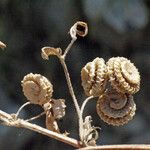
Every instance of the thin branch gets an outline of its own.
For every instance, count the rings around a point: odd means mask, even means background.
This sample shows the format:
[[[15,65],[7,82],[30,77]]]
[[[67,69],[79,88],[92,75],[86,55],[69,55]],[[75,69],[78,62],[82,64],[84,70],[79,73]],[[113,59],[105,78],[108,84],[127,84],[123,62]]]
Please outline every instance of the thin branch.
[[[71,42],[70,43],[65,50],[64,54],[63,55],[64,60],[66,56],[69,51],[76,40],[78,38],[72,38]]]
[[[70,77],[68,70],[68,69],[64,60],[64,57],[59,57],[61,63],[64,70],[65,75],[67,82],[67,86],[68,84],[69,91],[71,95],[75,106],[79,121],[79,134],[80,140],[82,140],[83,126],[83,118],[82,117],[80,108],[76,97],[74,92]]]
[[[83,103],[81,107],[81,116],[83,116],[83,112],[86,105],[88,101],[92,99],[93,98],[95,97],[91,96],[87,98],[86,98]]]
[[[31,121],[32,121],[44,115],[45,114],[47,113],[45,111],[41,113],[40,114],[29,119],[24,120],[28,122]]]
[[[70,77],[68,70],[68,69],[65,62],[63,57],[59,57],[59,59],[61,63],[64,70],[65,75],[67,82],[67,86],[68,84],[69,91],[72,97],[77,113],[79,119],[80,117],[80,108],[76,97],[74,92]]]
[[[1,110],[0,111],[0,120],[4,122],[2,123],[8,126],[12,126],[20,128],[25,128],[39,133],[47,136],[60,141],[72,146],[78,148],[82,147],[82,143],[78,141],[77,140],[63,135],[49,130],[34,124],[32,124],[24,120],[20,119],[16,119],[15,120],[14,115],[9,114]]]
[[[150,150],[150,145],[148,144],[124,144],[122,145],[106,145],[98,146],[90,147],[80,148],[80,150]]]
[[[19,115],[19,114],[24,107],[32,103],[28,102],[27,102],[23,104],[18,110],[15,116],[17,119]]]

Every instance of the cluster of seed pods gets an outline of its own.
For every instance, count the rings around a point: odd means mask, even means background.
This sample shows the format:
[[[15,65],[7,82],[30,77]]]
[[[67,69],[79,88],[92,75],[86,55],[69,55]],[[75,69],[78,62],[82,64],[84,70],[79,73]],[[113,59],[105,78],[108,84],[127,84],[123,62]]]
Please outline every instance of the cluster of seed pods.
[[[105,122],[111,125],[117,126],[125,124],[132,119],[135,114],[136,109],[136,105],[133,99],[133,94],[134,94],[139,91],[140,87],[140,75],[137,68],[134,65],[131,61],[126,58],[122,57],[112,57],[114,58],[110,58],[106,64],[103,58],[96,58],[91,62],[88,63],[82,68],[81,73],[82,85],[86,95],[91,96],[98,97],[97,106],[96,105],[97,112],[100,118]]]

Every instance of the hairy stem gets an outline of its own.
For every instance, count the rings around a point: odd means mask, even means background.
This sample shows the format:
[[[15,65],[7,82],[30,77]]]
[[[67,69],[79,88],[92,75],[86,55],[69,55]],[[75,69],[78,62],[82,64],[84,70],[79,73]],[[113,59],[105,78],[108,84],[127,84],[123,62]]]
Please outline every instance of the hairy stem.
[[[12,126],[20,128],[21,126],[21,128],[25,128],[39,133],[47,136],[60,141],[72,146],[78,148],[82,147],[82,143],[78,141],[75,139],[68,137],[67,137],[63,135],[49,130],[34,124],[32,124],[24,120],[20,119],[16,119],[15,120],[14,115],[9,114],[1,110],[0,111],[0,121],[3,121],[3,124],[8,126]]]

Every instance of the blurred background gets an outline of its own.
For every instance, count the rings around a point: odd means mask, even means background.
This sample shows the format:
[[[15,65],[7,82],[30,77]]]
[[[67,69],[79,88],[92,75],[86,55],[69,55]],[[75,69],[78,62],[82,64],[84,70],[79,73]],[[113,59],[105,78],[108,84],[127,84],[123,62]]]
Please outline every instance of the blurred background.
[[[66,109],[66,115],[62,120],[58,122],[62,131],[68,131],[71,137],[78,138],[78,124],[76,118],[76,112],[69,93],[63,71],[61,65],[56,57],[50,57],[49,61],[43,60],[40,55],[42,47],[47,46],[60,47],[65,50],[71,39],[68,33],[71,26],[78,20],[87,21],[89,28],[89,34],[84,38],[79,38],[68,55],[66,60],[73,84],[74,89],[80,103],[80,105],[85,97],[81,84],[80,73],[81,69],[87,62],[91,61],[96,57],[102,57],[107,61],[110,57],[117,56],[123,56],[129,58],[138,68],[141,74],[141,90],[134,96],[137,106],[136,114],[133,120],[126,125],[119,127],[110,126],[103,122],[98,116],[95,109],[96,99],[88,104],[85,114],[92,115],[93,119],[93,125],[101,127],[100,136],[97,144],[122,144],[137,143],[150,144],[150,100],[149,102],[150,87],[150,17],[149,13],[150,9],[150,1],[146,0],[70,0],[27,0],[23,1],[17,0],[0,0],[0,40],[7,44],[6,50],[0,52],[0,109],[10,113],[16,112],[21,105],[26,102],[26,98],[22,95],[22,89],[20,83],[24,76],[30,72],[39,73],[45,76],[51,81],[54,86],[54,98],[62,98],[66,99],[67,108]],[[74,149],[65,144],[31,131],[24,129],[20,129],[9,127],[0,126],[0,150],[10,149],[15,150],[35,150],[39,149],[41,150]],[[23,118],[29,118],[43,111],[39,106],[27,106],[19,115]],[[33,122],[45,127],[45,116]]]

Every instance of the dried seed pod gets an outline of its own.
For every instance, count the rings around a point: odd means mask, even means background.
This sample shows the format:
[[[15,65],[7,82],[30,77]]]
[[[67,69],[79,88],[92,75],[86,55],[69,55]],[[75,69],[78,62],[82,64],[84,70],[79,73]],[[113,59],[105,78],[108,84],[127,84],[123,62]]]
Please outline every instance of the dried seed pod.
[[[0,40],[0,48],[4,49],[5,47],[6,49],[6,45],[2,42]]]
[[[35,74],[31,73],[27,75],[23,78],[23,79],[21,83],[22,83],[23,92],[27,99],[32,103],[42,105],[49,101],[52,96],[53,91],[53,87],[49,80],[45,77],[39,74]]]
[[[105,122],[111,125],[116,126],[122,125],[127,123],[132,119],[135,114],[136,106],[134,102],[133,97],[132,95],[119,93],[113,90],[109,91],[108,91],[100,97],[99,98],[97,102],[97,112],[100,118]]]
[[[41,54],[42,58],[47,60],[50,58],[47,58],[51,55],[53,55],[60,56],[62,54],[62,50],[59,48],[48,47],[44,47],[40,50],[42,51]]]
[[[98,58],[98,57],[93,60],[93,61],[88,63],[82,68],[81,73],[82,85],[84,89],[86,95],[89,96],[96,96],[94,97],[100,96],[103,92],[105,88],[106,82],[107,81],[106,66],[104,60],[102,58]]]
[[[86,23],[84,22],[79,21],[77,22],[72,26],[70,30],[70,34],[73,39],[74,39],[78,38],[76,37],[77,35],[83,37],[87,35],[88,31],[88,27]]]
[[[139,91],[140,87],[140,75],[137,68],[135,67],[133,63],[129,62],[131,61],[123,57],[116,57],[108,60],[107,65],[108,74],[112,87],[116,89],[119,92],[124,93],[133,94]]]

